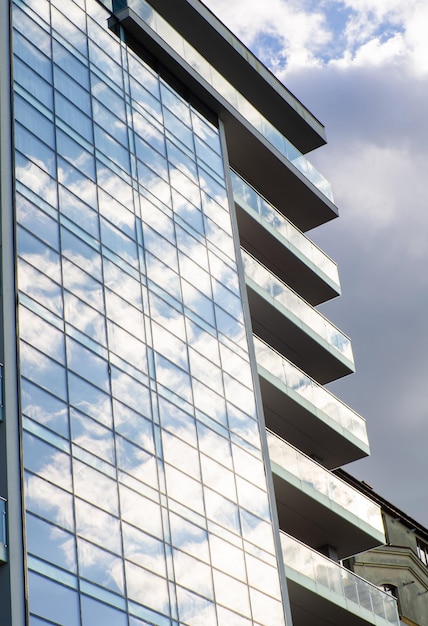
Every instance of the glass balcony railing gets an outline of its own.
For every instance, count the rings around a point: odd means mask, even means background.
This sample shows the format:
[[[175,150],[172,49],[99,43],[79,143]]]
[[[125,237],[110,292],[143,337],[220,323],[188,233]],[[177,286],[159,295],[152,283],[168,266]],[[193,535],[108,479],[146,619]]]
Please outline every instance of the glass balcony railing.
[[[0,497],[0,562],[7,562],[7,536],[6,513],[6,500]]]
[[[275,377],[293,393],[298,395],[302,401],[311,403],[315,414],[321,413],[339,425],[345,432],[349,432],[368,447],[368,440],[365,422],[363,418],[343,403],[330,392],[325,389],[297,367],[258,337],[253,335],[257,364],[262,367]]]
[[[336,263],[331,259],[315,244],[306,237],[303,233],[278,211],[253,188],[232,169],[230,172],[235,202],[245,209],[249,209],[258,215],[263,221],[271,226],[281,238],[283,245],[315,270],[323,273],[336,287],[337,291],[340,291],[340,282]]]
[[[333,196],[330,184],[314,167],[293,144],[289,141],[241,94],[192,46],[174,29],[144,0],[114,0],[113,7],[116,12],[128,6],[183,59],[195,71],[212,87],[248,122],[313,184],[322,193],[333,203]]]
[[[378,533],[384,534],[383,524],[380,507],[365,496],[288,443],[274,433],[267,431],[267,436],[270,460],[301,481],[302,485],[314,492],[314,497],[325,496],[331,503],[344,509],[347,513],[368,524]]]
[[[379,626],[386,625],[400,626],[395,598],[331,560],[311,549],[285,533],[281,532],[281,541],[284,563],[287,577],[315,592],[319,592],[323,597],[357,615],[361,615],[362,623],[370,623]]]
[[[325,341],[331,351],[336,351],[353,364],[353,354],[350,339],[346,336],[326,318],[303,299],[245,250],[241,249],[242,258],[246,275],[271,296],[277,304],[282,305],[290,314],[296,318],[296,324],[309,330],[319,338]]]

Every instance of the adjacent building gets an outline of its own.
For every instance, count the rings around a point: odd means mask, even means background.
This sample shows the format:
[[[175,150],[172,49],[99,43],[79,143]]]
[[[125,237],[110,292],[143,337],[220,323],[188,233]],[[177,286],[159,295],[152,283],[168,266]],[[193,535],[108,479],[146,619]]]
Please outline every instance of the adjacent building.
[[[346,567],[388,592],[397,599],[399,613],[401,624],[409,626],[423,626],[428,623],[428,529],[423,526],[375,492],[367,483],[361,482],[342,470],[338,470],[338,474],[347,482],[366,495],[381,507],[386,537],[386,544],[361,554],[356,555],[345,561]]]
[[[0,426],[0,610],[4,626],[130,626],[151,625],[288,626],[398,625],[395,598],[340,566],[339,560],[385,543],[380,507],[334,474],[330,470],[369,454],[365,420],[322,386],[354,370],[350,340],[314,308],[341,292],[336,265],[303,233],[338,216],[329,185],[304,155],[325,143],[324,126],[197,0],[9,0],[0,5],[0,117],[2,422]]]

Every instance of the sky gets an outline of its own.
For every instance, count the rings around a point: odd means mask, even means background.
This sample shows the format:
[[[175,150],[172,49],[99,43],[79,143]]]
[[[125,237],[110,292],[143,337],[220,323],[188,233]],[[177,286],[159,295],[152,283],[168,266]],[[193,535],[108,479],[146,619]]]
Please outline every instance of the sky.
[[[428,3],[424,0],[231,0],[204,0],[206,5],[265,63],[326,127],[328,145],[308,155],[309,159],[331,183],[340,217],[307,234],[338,263],[343,296],[319,307],[321,311],[352,339],[357,372],[330,385],[330,390],[365,418],[371,445],[371,456],[345,467],[351,474],[373,486],[375,491],[428,528],[428,191]]]

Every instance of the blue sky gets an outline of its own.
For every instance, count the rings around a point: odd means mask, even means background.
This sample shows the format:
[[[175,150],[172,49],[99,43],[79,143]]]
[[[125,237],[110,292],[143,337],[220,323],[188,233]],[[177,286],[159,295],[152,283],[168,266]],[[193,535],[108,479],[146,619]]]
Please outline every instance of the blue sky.
[[[424,0],[267,0],[204,0],[206,4],[261,58],[326,127],[329,144],[308,156],[331,183],[341,217],[308,234],[339,264],[343,296],[323,306],[321,311],[351,337],[356,361],[357,373],[333,384],[331,391],[366,418],[373,456],[345,468],[358,478],[366,480],[383,496],[428,527],[428,195],[426,188],[428,173],[428,3]]]

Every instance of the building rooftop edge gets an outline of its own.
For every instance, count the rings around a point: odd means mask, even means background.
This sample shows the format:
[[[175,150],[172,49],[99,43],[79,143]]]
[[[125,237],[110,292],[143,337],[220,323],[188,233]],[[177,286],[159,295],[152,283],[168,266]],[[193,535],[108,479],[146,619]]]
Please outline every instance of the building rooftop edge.
[[[383,511],[384,511],[395,518],[399,518],[400,521],[411,529],[413,529],[423,538],[428,541],[428,529],[414,519],[374,491],[371,486],[353,476],[341,468],[333,471],[334,473],[346,482],[370,498],[375,502],[379,504]]]
[[[199,0],[148,0],[155,9],[228,80],[281,132],[304,154],[327,143],[324,126],[224,24],[214,14],[210,9]]]

